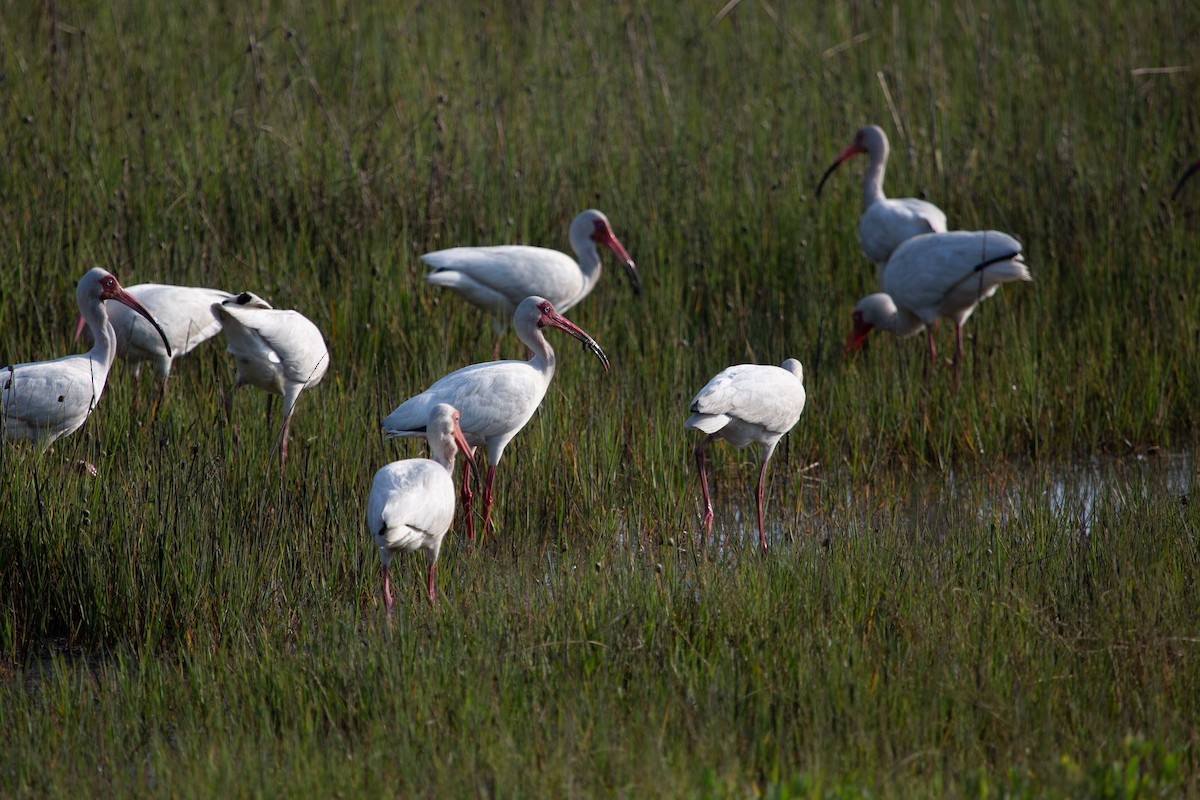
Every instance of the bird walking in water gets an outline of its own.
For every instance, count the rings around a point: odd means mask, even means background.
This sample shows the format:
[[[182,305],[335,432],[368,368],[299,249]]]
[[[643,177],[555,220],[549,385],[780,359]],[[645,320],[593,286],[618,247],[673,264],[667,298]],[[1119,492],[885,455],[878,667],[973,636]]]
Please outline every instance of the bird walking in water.
[[[840,164],[859,154],[868,154],[869,164],[864,176],[863,187],[864,210],[859,223],[860,242],[865,255],[880,267],[887,263],[894,250],[907,239],[920,234],[943,232],[947,230],[946,216],[938,207],[926,201],[913,198],[890,199],[884,194],[883,184],[889,153],[889,145],[885,132],[875,124],[859,129],[851,144],[839,155],[822,176],[816,192],[818,197],[826,180]]]
[[[159,336],[157,330],[132,310],[122,305],[115,306],[108,312],[116,338],[116,355],[132,365],[134,379],[139,378],[142,362],[152,361],[160,382],[159,400],[165,397],[169,378],[174,360],[190,352],[199,345],[220,333],[221,325],[213,316],[211,306],[232,297],[230,293],[215,289],[147,283],[127,287],[126,291],[158,320],[170,343],[169,347]],[[85,321],[81,315],[76,328],[75,339],[79,338],[85,327]]]
[[[429,284],[450,288],[473,304],[492,313],[497,341],[493,357],[498,357],[499,339],[519,304],[528,296],[539,296],[549,300],[559,313],[565,313],[589,294],[601,275],[603,265],[596,245],[607,246],[624,265],[635,295],[640,293],[641,283],[635,264],[615,235],[606,216],[597,209],[582,211],[571,223],[568,236],[578,262],[558,250],[522,245],[475,247],[458,247],[427,253],[420,258],[431,268],[424,278]]]
[[[400,460],[384,466],[375,474],[367,508],[367,525],[379,550],[383,579],[382,593],[389,620],[392,614],[393,602],[389,582],[389,564],[396,553],[420,550],[425,553],[427,565],[427,591],[430,603],[436,605],[435,570],[443,538],[453,520],[455,505],[453,474],[456,448],[469,458],[471,449],[461,430],[459,412],[448,404],[439,403],[431,409],[425,429],[432,457]]]
[[[242,385],[253,385],[273,395],[283,396],[284,418],[280,441],[281,466],[286,463],[289,427],[300,391],[320,383],[329,365],[329,351],[317,326],[297,311],[274,309],[258,296],[247,291],[211,306],[211,313],[221,324],[227,343],[227,351],[234,356],[237,368],[237,380],[226,401],[227,417],[231,416],[232,394]]]
[[[556,328],[574,337],[599,358],[605,370],[609,368],[607,356],[591,336],[557,312],[551,302],[541,297],[533,296],[524,299],[516,309],[512,324],[518,337],[534,353],[528,361],[506,360],[481,363],[462,368],[440,379],[425,391],[405,401],[382,420],[382,429],[388,437],[424,437],[430,410],[439,403],[446,403],[459,410],[461,428],[471,448],[487,445],[488,468],[483,497],[483,532],[489,531],[495,472],[506,447],[537,411],[555,372],[556,355],[543,333],[543,328]],[[475,539],[471,514],[470,463],[468,458],[463,474],[461,494],[466,516],[469,541]]]
[[[934,325],[939,316],[951,319],[955,326],[956,344],[955,367],[962,358],[962,327],[981,301],[993,295],[1002,283],[1013,281],[1033,281],[1024,259],[1021,244],[1011,236],[997,231],[956,232],[917,236],[902,244],[892,256],[883,272],[883,292],[869,295],[858,302],[853,315],[853,329],[846,346],[847,352],[853,352],[861,346],[872,329],[888,330],[903,339],[926,330],[930,363],[936,362],[936,349],[933,335]]]
[[[713,439],[723,439],[739,450],[756,441],[760,446],[760,467],[756,491],[757,514],[761,548],[765,554],[768,548],[764,520],[764,496],[767,465],[778,442],[799,420],[806,402],[802,366],[798,360],[789,358],[780,366],[744,364],[730,367],[720,372],[701,389],[690,405],[691,416],[685,421],[685,429],[702,431],[707,436],[695,447],[695,457],[700,479],[704,507],[703,524],[706,538],[711,534],[714,515],[707,479],[706,449]]]
[[[125,305],[143,316],[158,333],[168,354],[171,350],[167,335],[148,309],[123,288],[112,274],[100,268],[92,268],[77,284],[76,299],[81,317],[91,331],[93,346],[85,353],[66,356],[55,360],[11,365],[0,368],[0,426],[7,441],[31,441],[44,449],[56,440],[79,429],[99,402],[117,349],[116,337],[105,304],[109,299]],[[93,475],[94,467],[85,465]]]

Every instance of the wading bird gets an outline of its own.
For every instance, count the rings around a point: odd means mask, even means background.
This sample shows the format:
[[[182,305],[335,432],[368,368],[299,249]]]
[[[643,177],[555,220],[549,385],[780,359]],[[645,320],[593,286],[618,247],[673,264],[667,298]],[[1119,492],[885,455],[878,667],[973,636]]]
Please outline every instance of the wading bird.
[[[495,471],[505,448],[536,412],[554,375],[556,363],[555,353],[542,332],[543,327],[557,328],[573,336],[600,359],[606,372],[610,366],[606,355],[592,337],[557,312],[549,300],[534,296],[523,300],[514,313],[513,326],[518,337],[534,353],[529,361],[505,360],[476,364],[458,370],[438,380],[424,392],[405,401],[382,421],[383,431],[390,437],[423,437],[431,408],[440,403],[447,403],[459,410],[461,428],[471,448],[487,445],[488,468],[483,497],[483,536],[489,529]],[[471,515],[470,462],[468,458],[463,474],[461,493],[467,520],[468,538],[473,541],[474,535]]]
[[[1200,170],[1200,160],[1197,160],[1188,167],[1181,175],[1171,195],[1171,199],[1174,200],[1181,190],[1183,186],[1192,175]]]
[[[685,429],[702,431],[706,436],[695,449],[695,457],[700,479],[704,509],[703,523],[706,536],[711,534],[714,516],[707,480],[706,449],[714,438],[723,439],[739,450],[756,441],[760,446],[760,467],[756,491],[758,525],[762,551],[767,552],[764,519],[764,490],[767,465],[779,440],[796,424],[803,411],[806,400],[802,367],[799,361],[789,358],[780,366],[744,364],[730,367],[717,374],[693,399]]]
[[[826,180],[840,164],[858,154],[867,154],[870,161],[864,176],[863,187],[864,212],[859,223],[859,232],[862,249],[868,258],[881,267],[887,262],[896,248],[904,241],[919,234],[943,232],[947,230],[946,216],[938,207],[926,201],[913,198],[889,199],[884,194],[883,183],[889,152],[888,140],[883,130],[874,124],[859,130],[851,144],[840,154],[823,175],[816,191],[818,197]]]
[[[1011,281],[1032,281],[1019,242],[1009,235],[996,231],[955,232],[917,236],[903,243],[895,252],[883,271],[883,292],[869,295],[858,302],[853,315],[853,329],[846,346],[847,353],[857,350],[873,328],[890,331],[903,339],[926,329],[930,362],[937,361],[933,334],[934,324],[939,317],[950,318],[955,325],[956,345],[955,366],[962,357],[962,327],[981,301],[993,295],[1001,284]]]
[[[389,562],[397,552],[424,551],[428,567],[427,590],[431,604],[436,604],[434,576],[442,539],[452,523],[455,504],[453,474],[456,448],[469,458],[471,449],[461,430],[459,411],[442,402],[431,409],[426,426],[426,432],[432,459],[416,458],[397,461],[383,467],[375,474],[368,504],[367,523],[377,546],[382,564],[384,604],[390,619],[393,606],[389,583]]]
[[[520,245],[480,247],[456,247],[425,254],[420,258],[432,269],[424,276],[427,283],[452,289],[471,303],[493,313],[495,335],[500,337],[518,305],[528,296],[539,296],[548,299],[559,313],[564,313],[586,297],[600,277],[602,264],[597,248],[598,243],[607,246],[625,266],[634,294],[640,294],[640,279],[633,261],[616,237],[606,216],[598,210],[590,209],[578,214],[569,227],[569,240],[578,258],[578,263],[562,252],[545,248]]]
[[[30,441],[44,448],[57,439],[80,428],[99,401],[104,390],[108,373],[116,353],[116,339],[104,301],[112,300],[129,307],[146,318],[159,334],[167,354],[171,352],[168,337],[149,311],[122,287],[114,276],[101,268],[93,268],[86,273],[77,285],[76,300],[82,318],[91,331],[94,346],[87,352],[48,361],[11,365],[0,368],[0,425],[5,439]],[[94,474],[94,467],[84,465]]]
[[[213,315],[210,307],[231,297],[230,293],[215,289],[159,284],[140,284],[128,287],[127,291],[160,322],[170,344],[168,348],[155,329],[138,314],[121,305],[110,309],[110,320],[116,336],[116,355],[132,364],[135,381],[140,374],[142,362],[152,361],[161,384],[160,397],[165,395],[173,360],[187,354],[200,344],[217,335],[222,327]],[[85,320],[80,316],[74,336],[78,339],[85,327]]]
[[[281,467],[286,461],[289,426],[300,391],[320,383],[329,365],[329,352],[319,329],[308,319],[296,311],[275,309],[256,295],[244,292],[211,306],[211,313],[221,324],[227,343],[227,351],[234,356],[237,368],[237,380],[226,401],[227,418],[231,415],[233,393],[242,385],[252,385],[283,398],[284,418],[280,443]]]

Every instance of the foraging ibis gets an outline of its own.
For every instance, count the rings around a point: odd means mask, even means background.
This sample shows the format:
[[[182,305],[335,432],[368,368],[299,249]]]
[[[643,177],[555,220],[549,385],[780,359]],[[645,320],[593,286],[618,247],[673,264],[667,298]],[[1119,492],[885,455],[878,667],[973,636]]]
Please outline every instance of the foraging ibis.
[[[601,244],[609,248],[624,265],[635,295],[640,293],[640,280],[635,264],[615,235],[606,216],[597,209],[582,211],[571,223],[568,236],[579,263],[562,252],[545,248],[521,245],[478,247],[456,247],[425,254],[421,258],[431,269],[425,276],[427,283],[448,288],[463,296],[469,302],[493,313],[495,333],[499,336],[520,303],[528,296],[545,297],[559,313],[564,313],[586,297],[600,277],[603,266],[596,245]]]
[[[471,450],[460,427],[460,413],[449,404],[439,403],[430,410],[426,431],[432,459],[416,458],[397,461],[382,467],[375,475],[368,503],[367,523],[377,545],[382,565],[384,603],[390,618],[393,605],[389,584],[389,567],[392,557],[398,552],[424,551],[428,567],[427,590],[431,604],[436,604],[434,574],[442,540],[453,520],[455,502],[453,472],[456,448],[469,458]]]
[[[685,429],[702,431],[706,436],[695,449],[695,457],[700,478],[704,511],[703,522],[706,536],[711,533],[714,516],[708,485],[705,450],[713,439],[723,439],[739,450],[756,441],[760,446],[760,467],[756,491],[758,525],[762,551],[767,551],[764,521],[764,488],[767,465],[778,442],[799,420],[806,402],[802,367],[799,361],[789,358],[780,366],[745,364],[729,367],[712,378],[693,399]]]
[[[252,385],[283,398],[284,416],[280,445],[281,465],[286,462],[289,426],[300,391],[320,383],[329,365],[329,353],[325,342],[317,326],[297,311],[274,309],[258,296],[247,291],[211,306],[211,313],[221,324],[227,343],[227,351],[234,356],[237,368],[237,380],[227,399],[227,415],[231,406],[233,391],[244,385]]]
[[[213,315],[210,307],[231,297],[230,293],[215,289],[147,283],[127,287],[126,291],[141,303],[159,321],[170,343],[169,350],[158,336],[157,331],[138,314],[122,305],[110,309],[110,320],[116,336],[116,355],[132,364],[134,378],[139,377],[142,362],[149,361],[153,363],[165,394],[173,360],[187,354],[200,344],[217,335],[222,328]],[[75,334],[77,340],[84,328],[85,321],[80,317]]]
[[[116,353],[116,338],[104,301],[112,300],[129,307],[147,319],[161,338],[166,353],[172,353],[167,335],[148,309],[123,288],[112,274],[100,268],[92,268],[77,284],[76,299],[81,316],[91,332],[94,346],[87,352],[48,361],[11,365],[0,368],[0,426],[6,439],[32,441],[43,447],[81,427],[97,404],[104,390],[108,373]]]
[[[926,201],[913,198],[888,199],[883,192],[883,182],[889,154],[889,144],[885,132],[875,124],[859,129],[851,144],[840,154],[823,175],[816,191],[818,197],[826,180],[839,165],[858,154],[868,154],[869,165],[864,176],[863,189],[864,211],[859,223],[859,232],[862,249],[867,258],[882,267],[889,259],[894,250],[905,240],[920,234],[943,232],[947,230],[946,216],[938,207]]]
[[[488,468],[483,497],[483,528],[485,535],[489,527],[495,472],[505,448],[536,412],[554,375],[556,363],[555,353],[541,330],[547,327],[562,330],[580,341],[599,358],[606,372],[610,366],[607,357],[591,336],[557,312],[550,300],[532,295],[522,301],[514,313],[513,326],[518,337],[534,353],[529,361],[505,360],[476,364],[458,370],[438,380],[424,392],[405,401],[381,422],[387,437],[423,437],[430,409],[440,403],[448,403],[461,412],[460,426],[471,448],[486,444],[488,456]],[[462,493],[470,541],[474,538],[471,505],[469,460],[463,474]]]
[[[1200,160],[1197,160],[1186,169],[1179,178],[1170,198],[1174,200],[1181,190],[1183,186],[1192,175],[1200,170]]]
[[[870,295],[859,301],[853,315],[853,330],[846,346],[847,353],[860,347],[872,328],[890,331],[903,339],[926,329],[930,361],[937,361],[932,327],[940,316],[954,321],[956,338],[956,366],[962,355],[962,327],[981,301],[993,295],[1001,284],[1012,281],[1033,281],[1024,259],[1021,244],[1011,236],[997,231],[956,232],[918,235],[899,246],[883,271],[883,292]]]

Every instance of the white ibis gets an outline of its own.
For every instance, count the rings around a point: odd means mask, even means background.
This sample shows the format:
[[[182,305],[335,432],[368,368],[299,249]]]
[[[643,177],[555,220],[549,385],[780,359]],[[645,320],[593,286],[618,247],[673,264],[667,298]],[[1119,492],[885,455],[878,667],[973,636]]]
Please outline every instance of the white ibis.
[[[888,199],[883,192],[883,181],[889,153],[889,145],[885,132],[875,124],[859,129],[851,144],[840,154],[823,175],[816,191],[818,197],[827,178],[840,164],[858,154],[868,154],[870,161],[863,182],[864,211],[859,223],[860,242],[864,253],[871,261],[881,266],[888,261],[892,253],[903,241],[920,234],[943,232],[947,230],[946,216],[938,207],[926,201],[913,198]]]
[[[244,292],[211,306],[211,313],[221,324],[227,343],[227,351],[234,356],[237,367],[237,380],[227,400],[227,413],[231,404],[233,392],[242,385],[252,385],[283,398],[284,418],[280,444],[281,464],[286,462],[288,433],[294,408],[301,391],[320,382],[329,366],[329,353],[319,328],[297,311],[274,309],[255,294]]]
[[[230,293],[215,289],[147,283],[127,287],[126,291],[141,303],[160,323],[170,342],[170,349],[166,347],[154,329],[139,315],[123,306],[114,306],[110,312],[110,320],[116,336],[116,354],[132,365],[135,379],[139,376],[142,362],[152,361],[161,384],[164,395],[174,359],[187,354],[200,344],[217,335],[222,327],[213,315],[210,307],[231,297]],[[74,335],[78,339],[84,328],[85,321],[81,316]]]
[[[434,574],[442,540],[453,520],[455,503],[453,472],[456,448],[469,457],[471,450],[461,430],[459,412],[448,404],[440,403],[431,409],[426,426],[426,432],[432,459],[415,458],[396,461],[381,468],[375,475],[368,503],[367,523],[377,545],[382,565],[384,602],[390,618],[393,604],[389,583],[389,567],[392,557],[398,552],[424,551],[428,566],[427,589],[430,602],[436,604]]]
[[[1200,160],[1197,160],[1186,169],[1179,178],[1170,198],[1174,200],[1181,190],[1183,186],[1192,175],[1200,170]]]
[[[760,446],[760,467],[756,491],[758,525],[762,551],[767,552],[764,519],[764,488],[767,465],[778,442],[799,420],[806,402],[802,367],[799,361],[789,358],[780,366],[745,364],[730,367],[720,372],[701,389],[690,405],[691,416],[686,420],[685,429],[702,431],[706,436],[694,450],[700,479],[704,509],[703,523],[706,536],[711,533],[714,514],[708,487],[705,450],[714,438],[723,439],[739,450],[756,441]]]
[[[77,285],[76,299],[81,316],[91,331],[94,346],[87,352],[48,361],[11,365],[0,368],[0,426],[6,439],[31,441],[43,447],[81,427],[101,398],[116,351],[116,339],[104,301],[112,300],[125,305],[144,316],[157,331],[168,355],[171,351],[167,335],[148,309],[124,289],[113,275],[101,268],[93,268],[86,273]]]
[[[383,431],[390,437],[423,437],[430,409],[439,403],[447,403],[460,410],[462,431],[471,447],[486,445],[488,456],[488,469],[483,498],[483,531],[489,530],[495,471],[506,447],[536,412],[554,375],[556,363],[554,351],[541,330],[545,327],[557,328],[573,336],[598,357],[607,372],[609,365],[607,357],[591,336],[557,312],[551,302],[541,297],[532,296],[523,300],[514,313],[513,326],[518,337],[534,353],[529,361],[505,360],[476,364],[458,370],[438,380],[424,392],[405,401],[382,421]],[[461,491],[466,515],[469,539],[473,540],[469,460],[464,471]]]
[[[962,354],[962,327],[981,301],[993,295],[1001,284],[1011,281],[1033,281],[1024,260],[1021,244],[1011,236],[997,231],[957,232],[920,235],[904,242],[895,252],[883,271],[883,292],[867,296],[857,304],[853,315],[854,327],[846,347],[848,353],[859,348],[872,328],[890,331],[904,339],[926,329],[931,362],[937,361],[932,328],[939,317],[946,317],[954,321],[956,338],[956,365]]]
[[[569,227],[569,240],[578,258],[578,263],[562,252],[545,248],[521,245],[478,247],[456,247],[425,254],[420,258],[432,269],[424,276],[427,283],[452,289],[471,303],[493,313],[496,336],[501,334],[518,305],[528,296],[539,296],[548,299],[559,313],[564,313],[588,295],[601,275],[602,264],[596,245],[602,244],[609,248],[624,265],[635,295],[640,293],[640,279],[633,261],[616,237],[606,216],[598,210],[590,209],[578,214]]]

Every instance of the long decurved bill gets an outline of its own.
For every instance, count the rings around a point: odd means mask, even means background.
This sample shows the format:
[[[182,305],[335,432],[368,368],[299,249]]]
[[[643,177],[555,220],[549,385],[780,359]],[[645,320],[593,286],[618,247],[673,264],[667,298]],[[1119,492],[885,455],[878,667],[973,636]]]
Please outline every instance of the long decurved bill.
[[[173,355],[171,346],[164,330],[148,309],[122,287],[113,280],[113,286],[105,286],[102,291],[101,300],[115,300],[130,308],[144,317],[155,329],[161,337],[169,358]],[[81,315],[77,323],[74,337],[77,341],[86,325],[86,321]]]
[[[1200,160],[1197,160],[1186,169],[1179,179],[1171,195],[1171,200],[1174,200],[1179,193],[1183,186],[1192,175],[1200,170]]]
[[[867,338],[873,326],[865,321],[860,311],[856,311],[853,316],[854,327],[846,343],[844,352],[848,355],[859,350]]]
[[[609,371],[609,360],[597,342],[588,334],[576,325],[553,310],[543,312],[542,320],[543,324],[562,330],[582,342],[585,348],[591,351],[601,362],[605,371]]]
[[[596,242],[609,248],[624,266],[632,289],[635,295],[641,295],[641,281],[634,262],[610,228],[601,221],[597,220],[592,238]]]
[[[845,161],[858,154],[867,152],[856,142],[846,148],[828,168],[824,173],[819,183],[815,193],[819,198],[824,184],[830,175]]]
[[[468,442],[461,428],[458,420],[456,419],[453,424],[452,437],[459,451],[469,460],[472,455],[472,449]]]

